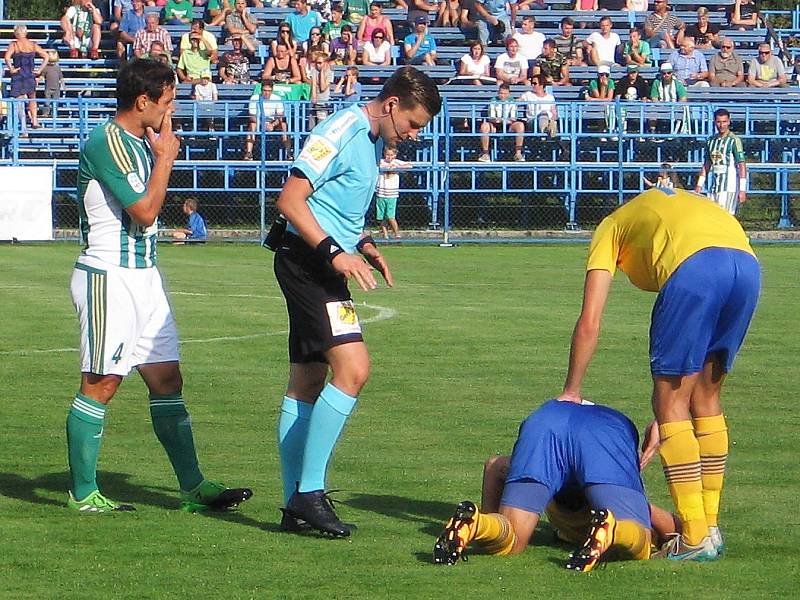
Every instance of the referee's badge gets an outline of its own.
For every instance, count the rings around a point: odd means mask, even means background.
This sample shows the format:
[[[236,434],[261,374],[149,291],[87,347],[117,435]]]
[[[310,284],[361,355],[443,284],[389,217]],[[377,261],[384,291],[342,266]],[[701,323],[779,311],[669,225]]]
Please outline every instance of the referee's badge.
[[[328,140],[323,137],[312,134],[309,138],[300,155],[299,160],[312,168],[318,173],[322,173],[336,155],[338,151],[336,147]]]
[[[352,300],[326,303],[326,308],[328,315],[331,328],[331,332],[333,337],[350,334],[361,333],[361,328]]]

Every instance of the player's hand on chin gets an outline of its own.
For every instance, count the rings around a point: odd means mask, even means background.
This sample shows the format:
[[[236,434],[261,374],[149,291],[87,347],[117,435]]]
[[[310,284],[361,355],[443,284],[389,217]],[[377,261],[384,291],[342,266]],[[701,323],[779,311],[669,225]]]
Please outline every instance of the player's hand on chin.
[[[171,113],[169,112],[164,115],[160,126],[158,135],[154,132],[153,128],[147,127],[145,132],[156,160],[160,158],[173,161],[177,158],[180,147],[180,137],[175,134],[172,127]]]
[[[343,252],[335,257],[331,263],[334,269],[348,279],[354,279],[361,289],[368,291],[377,287],[377,283],[373,274],[372,269],[361,257]]]

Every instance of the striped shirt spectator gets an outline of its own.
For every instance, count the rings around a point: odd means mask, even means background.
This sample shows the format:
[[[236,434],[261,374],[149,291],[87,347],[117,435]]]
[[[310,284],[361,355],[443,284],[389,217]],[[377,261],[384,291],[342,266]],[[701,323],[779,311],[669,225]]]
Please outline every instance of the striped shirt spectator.
[[[139,31],[134,38],[134,54],[138,57],[148,51],[153,41],[157,41],[163,44],[164,48],[168,53],[172,54],[173,48],[171,38],[169,32],[158,25],[158,13],[148,13],[146,20],[146,25],[145,29]]]

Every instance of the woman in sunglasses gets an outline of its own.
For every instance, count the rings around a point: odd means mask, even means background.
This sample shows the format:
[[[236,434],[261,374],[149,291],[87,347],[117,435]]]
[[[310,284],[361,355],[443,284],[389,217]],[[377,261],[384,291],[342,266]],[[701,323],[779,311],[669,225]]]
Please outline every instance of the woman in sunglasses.
[[[379,29],[383,31],[387,42],[391,45],[395,43],[392,24],[389,18],[383,15],[380,2],[371,2],[369,9],[369,14],[360,22],[357,34],[357,39],[360,45],[364,45],[372,40],[372,35],[374,31]]]
[[[385,39],[387,34],[381,29],[373,29],[371,40],[366,42],[364,45],[362,56],[362,64],[367,65],[375,65],[386,66],[391,64],[391,44]]]
[[[298,52],[299,46],[297,42],[294,38],[290,24],[286,22],[283,22],[279,24],[277,39],[271,42],[271,55],[275,56],[277,43],[282,42],[289,50],[289,54],[294,57],[298,57]]]
[[[328,42],[323,36],[321,27],[315,26],[310,31],[308,40],[303,43],[303,53],[305,57],[311,57],[315,54],[330,54],[330,46]]]

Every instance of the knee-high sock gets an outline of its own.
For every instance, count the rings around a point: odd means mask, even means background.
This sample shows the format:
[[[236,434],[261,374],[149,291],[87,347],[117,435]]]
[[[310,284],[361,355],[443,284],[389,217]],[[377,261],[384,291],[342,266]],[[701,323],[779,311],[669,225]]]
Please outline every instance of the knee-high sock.
[[[506,517],[498,513],[478,513],[475,518],[476,520],[476,531],[472,541],[481,545],[488,554],[502,555],[506,555],[510,553],[513,547],[515,540],[515,533],[510,523]]]
[[[302,467],[299,488],[300,493],[325,489],[325,477],[328,463],[336,443],[352,410],[356,403],[357,398],[347,395],[329,382],[323,389],[314,405],[310,418],[307,438],[304,450]]]
[[[67,418],[66,425],[68,452],[73,497],[78,500],[82,500],[98,488],[96,481],[96,466],[102,439],[104,418],[106,406],[79,393],[75,397]]]
[[[690,420],[666,423],[659,426],[661,441],[660,454],[665,476],[677,513],[683,524],[683,537],[688,544],[695,545],[708,535],[708,530],[703,503],[699,445]]]
[[[181,395],[177,394],[160,396],[150,394],[150,411],[154,432],[166,451],[178,480],[181,490],[185,492],[191,491],[198,487],[203,481],[203,476],[199,468],[193,437],[190,418]]]
[[[650,529],[635,521],[631,520],[620,520],[615,523],[614,538],[611,548],[615,553],[626,559],[639,560],[646,560],[650,557],[651,541],[651,533]]]
[[[278,443],[281,466],[281,473],[285,506],[299,483],[303,461],[304,448],[306,443],[313,404],[297,400],[284,395],[278,425]]]
[[[715,416],[697,418],[693,420],[694,427],[700,450],[702,486],[703,490],[703,502],[708,526],[717,526],[720,500],[728,452],[729,441],[727,428],[724,416],[720,414]]]

